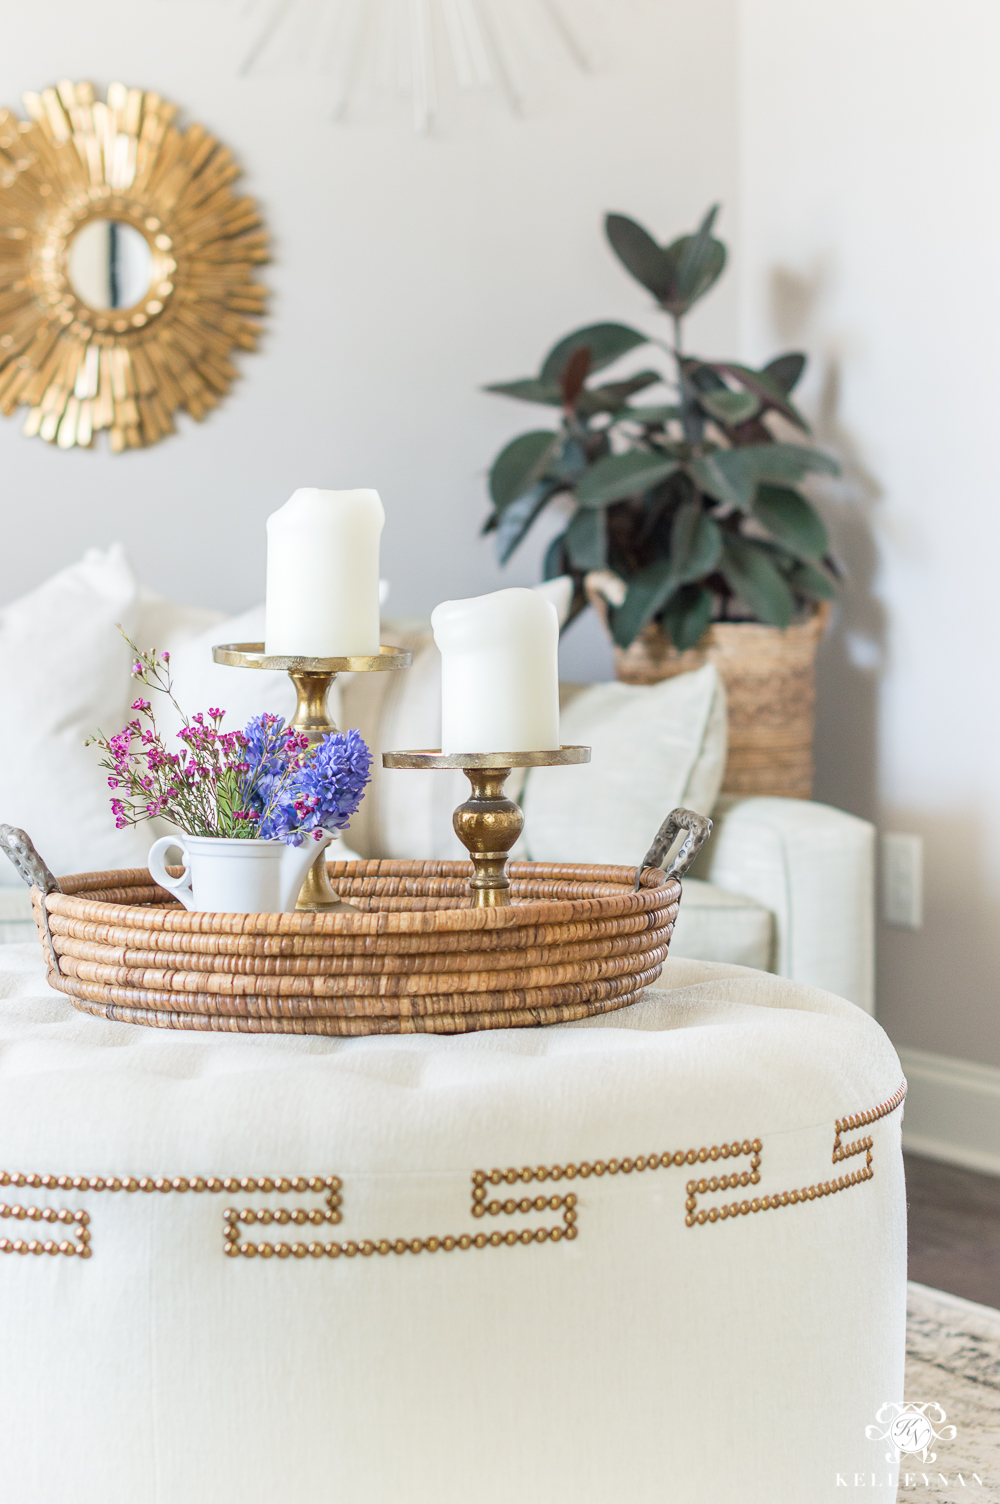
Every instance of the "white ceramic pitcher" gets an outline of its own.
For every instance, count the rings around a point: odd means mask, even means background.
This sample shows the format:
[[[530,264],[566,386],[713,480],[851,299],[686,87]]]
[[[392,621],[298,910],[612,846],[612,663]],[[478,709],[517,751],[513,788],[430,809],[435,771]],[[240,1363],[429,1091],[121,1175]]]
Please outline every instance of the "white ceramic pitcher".
[[[181,834],[159,838],[150,849],[148,865],[155,882],[174,894],[187,910],[235,913],[280,913],[293,911],[308,869],[336,836],[325,832],[319,842],[308,836],[298,848],[278,840],[206,838]],[[177,878],[166,870],[165,856],[170,849],[181,850],[185,871]]]

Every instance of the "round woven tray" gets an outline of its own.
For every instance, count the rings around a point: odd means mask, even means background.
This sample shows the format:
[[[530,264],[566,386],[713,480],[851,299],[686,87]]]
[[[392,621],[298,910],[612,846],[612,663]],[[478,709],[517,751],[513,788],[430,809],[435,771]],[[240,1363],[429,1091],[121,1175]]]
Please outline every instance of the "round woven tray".
[[[644,870],[639,891],[634,891],[635,868],[531,863],[511,864],[512,905],[504,908],[470,908],[467,862],[372,861],[328,864],[331,881],[357,913],[236,914],[188,912],[152,881],[146,869],[85,874],[60,879],[60,893],[32,889],[32,904],[49,967],[49,981],[80,1009],[115,1020],[166,1028],[335,1035],[418,1032],[445,1033],[570,1021],[626,1006],[659,977],[677,914],[681,883],[654,867]]]

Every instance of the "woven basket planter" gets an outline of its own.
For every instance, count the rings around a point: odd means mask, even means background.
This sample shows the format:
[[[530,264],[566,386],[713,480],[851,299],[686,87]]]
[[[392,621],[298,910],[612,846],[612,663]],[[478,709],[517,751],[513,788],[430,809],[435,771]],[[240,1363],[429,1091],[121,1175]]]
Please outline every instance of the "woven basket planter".
[[[696,648],[679,653],[656,622],[649,624],[627,649],[615,648],[616,676],[624,682],[648,685],[713,662],[726,686],[728,711],[728,757],[723,793],[809,798],[812,794],[816,651],[829,615],[829,606],[823,604],[806,620],[781,629],[748,622],[717,622],[710,627]]]
[[[643,871],[640,889],[633,892],[635,868],[525,863],[511,865],[513,905],[505,908],[470,908],[466,862],[372,861],[328,864],[332,882],[357,913],[225,914],[186,911],[142,869],[63,877],[59,893],[32,888],[32,905],[49,968],[49,982],[82,1010],[116,1020],[165,1028],[334,1035],[423,1032],[444,1033],[572,1021],[627,1006],[659,977],[677,914],[681,883],[653,867]]]

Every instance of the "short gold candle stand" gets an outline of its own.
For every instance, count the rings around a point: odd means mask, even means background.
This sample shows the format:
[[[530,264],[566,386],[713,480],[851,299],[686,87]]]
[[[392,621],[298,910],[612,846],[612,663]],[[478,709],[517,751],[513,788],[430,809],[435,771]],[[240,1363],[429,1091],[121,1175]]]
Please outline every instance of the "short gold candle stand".
[[[502,793],[511,769],[582,764],[590,762],[591,748],[573,745],[546,751],[503,753],[467,753],[445,754],[439,751],[404,751],[383,753],[383,766],[392,769],[463,769],[472,786],[471,797],[457,807],[452,818],[456,834],[469,851],[474,866],[470,886],[473,907],[510,906],[510,884],[507,868],[509,854],[523,830],[523,816],[520,807]]]
[[[259,670],[286,671],[295,686],[298,702],[290,726],[308,737],[310,746],[314,746],[338,729],[331,719],[328,704],[329,691],[338,673],[391,671],[406,668],[412,664],[412,652],[390,646],[381,646],[378,655],[322,658],[267,655],[262,643],[234,643],[216,646],[213,650],[214,661],[222,665]],[[342,903],[330,885],[324,852],[319,854],[307,875],[299,895],[297,909],[317,912],[346,910],[351,907]]]

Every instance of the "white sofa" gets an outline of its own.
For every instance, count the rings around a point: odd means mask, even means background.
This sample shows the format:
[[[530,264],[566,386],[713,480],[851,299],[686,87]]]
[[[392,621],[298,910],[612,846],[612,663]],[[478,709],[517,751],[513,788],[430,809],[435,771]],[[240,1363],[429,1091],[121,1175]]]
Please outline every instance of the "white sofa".
[[[513,778],[507,791],[526,805],[526,845],[514,855],[598,862],[637,862],[671,806],[684,802],[715,819],[715,833],[688,881],[671,952],[677,957],[747,965],[832,991],[873,1012],[873,827],[827,805],[775,798],[716,799],[724,762],[724,700],[698,691],[704,719],[690,770],[680,785],[662,777],[655,752],[623,731],[620,741],[629,772],[616,783],[627,786],[632,816],[627,841],[601,786],[583,777],[567,787],[562,815],[566,844],[549,828],[550,850],[531,849],[532,835],[543,827],[544,797],[562,770],[537,770],[522,791]],[[56,872],[139,864],[149,846],[149,831],[116,833],[110,825],[102,777],[75,749],[100,722],[107,731],[121,725],[132,697],[127,656],[113,623],[125,621],[141,647],[169,648],[188,712],[220,702],[237,726],[263,708],[290,715],[295,701],[287,676],[225,669],[211,664],[213,642],[259,640],[263,627],[262,607],[227,620],[221,612],[180,606],[140,591],[121,549],[101,554],[96,551],[0,614],[0,663],[15,722],[30,728],[36,744],[0,747],[0,819],[26,827]],[[375,754],[376,780],[347,836],[361,857],[464,857],[451,830],[451,812],[468,790],[463,774],[382,773],[382,750],[438,745],[440,707],[438,666],[424,622],[384,623],[383,638],[415,647],[415,665],[403,674],[348,675],[331,697],[339,725],[359,727]],[[27,939],[33,932],[25,892],[12,870],[0,872],[0,941]],[[57,640],[66,683],[58,696],[43,698],[45,638],[40,621]],[[75,816],[69,823],[46,795],[59,784]],[[17,681],[25,656],[21,644],[30,635],[35,660]],[[81,641],[80,663],[70,663],[67,642]],[[105,643],[120,656],[95,663]],[[75,691],[74,720],[64,710]],[[605,691],[599,700],[613,702],[618,691]],[[634,699],[660,690],[629,691]]]

